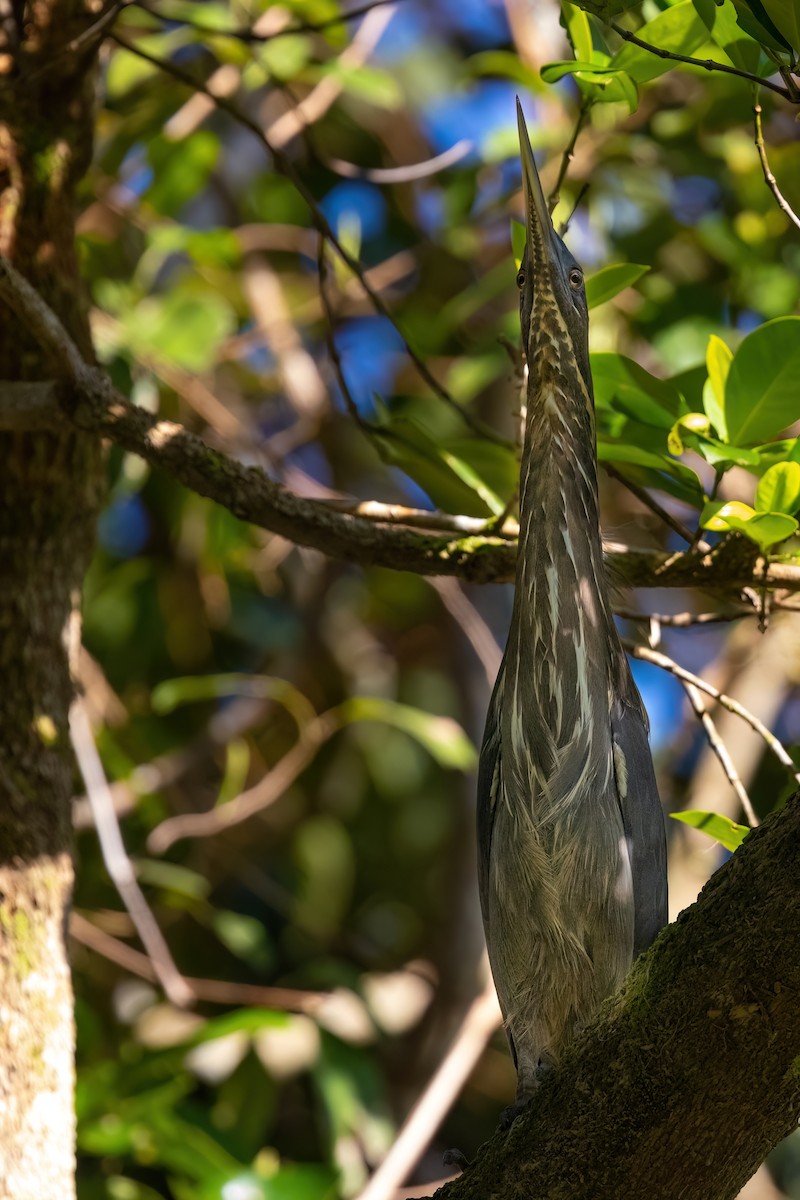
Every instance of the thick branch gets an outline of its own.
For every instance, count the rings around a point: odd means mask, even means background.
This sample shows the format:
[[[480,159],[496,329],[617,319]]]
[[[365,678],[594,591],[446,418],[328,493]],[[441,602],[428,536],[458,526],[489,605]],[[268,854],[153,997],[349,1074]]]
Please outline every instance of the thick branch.
[[[52,391],[54,415],[65,415],[77,428],[103,436],[172,475],[178,482],[227,508],[234,515],[300,544],[355,563],[409,570],[422,575],[455,575],[473,582],[506,582],[514,577],[516,545],[506,537],[427,532],[367,519],[297,495],[270,479],[260,468],[247,467],[211,447],[177,423],[163,420],[135,406],[113,388],[104,372],[86,363],[56,317],[26,280],[0,257],[0,296],[35,336],[45,356],[50,359],[63,386]],[[736,591],[748,586],[770,586],[800,591],[800,564],[771,562],[766,572],[753,544],[735,537],[709,552],[665,553],[606,543],[606,555],[612,572],[622,583],[636,587],[692,587]],[[20,413],[15,391],[12,395],[9,421],[4,425],[3,389],[0,385],[0,428],[19,425]],[[37,422],[42,421],[46,395],[35,413]]]
[[[800,898],[796,884],[800,837],[800,795],[766,821],[706,885],[698,901],[669,926],[545,1083],[531,1105],[506,1135],[498,1133],[464,1175],[437,1193],[443,1200],[618,1200],[732,1200],[772,1147],[796,1126],[800,1112]]]

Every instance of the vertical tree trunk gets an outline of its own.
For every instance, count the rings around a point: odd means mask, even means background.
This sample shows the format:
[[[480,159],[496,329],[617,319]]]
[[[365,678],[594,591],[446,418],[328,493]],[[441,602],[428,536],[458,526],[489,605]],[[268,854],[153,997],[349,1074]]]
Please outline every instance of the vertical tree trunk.
[[[99,446],[81,435],[0,434],[0,1195],[6,1200],[65,1200],[74,1195],[73,1036],[72,997],[64,934],[72,883],[70,800],[73,778],[67,720],[71,689],[65,638],[70,615],[90,553],[102,477]],[[94,19],[77,0],[44,0],[24,7],[15,0],[0,12],[0,208],[0,249],[48,300],[86,355],[92,354],[86,305],[79,286],[74,241],[75,187],[90,161],[93,118],[93,52],[83,45],[77,55],[64,47]],[[0,307],[0,382],[48,378],[48,363],[9,310]]]

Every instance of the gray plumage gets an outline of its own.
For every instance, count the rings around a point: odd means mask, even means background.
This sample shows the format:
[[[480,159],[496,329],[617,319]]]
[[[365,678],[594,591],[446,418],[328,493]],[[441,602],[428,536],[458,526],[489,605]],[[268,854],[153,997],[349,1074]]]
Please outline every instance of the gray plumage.
[[[551,225],[520,108],[519,115],[528,240],[518,282],[523,336],[528,366],[527,410],[520,479],[520,535],[514,607],[506,650],[490,704],[480,761],[478,788],[479,887],[489,956],[518,1076],[517,1108],[530,1098],[541,1070],[557,1061],[561,1049],[622,980],[634,956],[650,944],[666,920],[666,859],[664,824],[649,747],[647,718],[614,624],[604,572],[598,508],[593,394],[588,352],[588,318],[582,271]]]

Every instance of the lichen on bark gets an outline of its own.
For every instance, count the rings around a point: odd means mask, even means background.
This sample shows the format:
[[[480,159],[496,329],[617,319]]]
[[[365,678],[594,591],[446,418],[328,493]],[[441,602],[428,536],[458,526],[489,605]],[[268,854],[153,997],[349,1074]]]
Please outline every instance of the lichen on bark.
[[[103,474],[97,440],[74,432],[0,435],[0,836],[0,1194],[7,1200],[66,1200],[74,1194],[73,1035],[72,997],[65,943],[66,916],[72,885],[70,814],[73,772],[67,727],[71,688],[64,634],[91,549]],[[74,242],[75,186],[90,161],[94,94],[91,56],[63,54],[64,44],[93,21],[84,5],[71,0],[48,0],[28,6],[18,42],[3,59],[4,74],[0,91],[0,251],[26,276],[57,312],[86,357],[92,359],[86,300],[80,289]],[[11,310],[0,308],[0,381],[28,381],[50,377],[49,362]]]

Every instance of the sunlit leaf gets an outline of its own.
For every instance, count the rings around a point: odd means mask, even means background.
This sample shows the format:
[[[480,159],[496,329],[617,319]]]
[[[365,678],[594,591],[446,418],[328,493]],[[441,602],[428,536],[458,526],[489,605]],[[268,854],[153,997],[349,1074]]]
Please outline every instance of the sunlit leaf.
[[[546,65],[541,68],[542,79],[549,83],[557,82],[567,75],[572,75],[586,95],[594,102],[626,102],[631,113],[636,110],[638,103],[638,91],[635,83],[626,71],[592,62],[558,61]]]
[[[564,21],[576,60],[580,60],[589,62],[593,61],[593,46],[591,30],[588,18],[583,10],[566,0],[562,0],[561,7]]]
[[[759,326],[742,341],[731,362],[725,392],[725,415],[730,440],[740,445],[755,444],[779,433],[800,418],[800,395],[797,382],[800,377],[800,317],[789,316],[776,319]]]
[[[631,263],[624,263],[610,265],[600,270],[587,278],[585,284],[586,290],[587,305],[590,310],[611,299],[626,288],[633,285],[646,273],[651,269],[647,266]]]
[[[299,725],[307,724],[316,714],[311,704],[301,691],[287,681],[277,677],[245,675],[234,673],[180,677],[163,681],[154,687],[151,696],[151,704],[154,711],[163,715],[171,712],[180,705],[235,695],[274,700],[287,710]]]
[[[772,547],[792,536],[798,530],[798,522],[794,517],[778,512],[756,512],[751,506],[739,501],[718,502],[713,500],[705,506],[700,519],[701,526],[714,531],[735,531],[740,532],[757,545],[765,553]]]
[[[756,511],[763,512],[794,514],[800,507],[800,464],[792,461],[771,466],[760,479],[756,491]]]
[[[469,770],[476,764],[476,750],[460,725],[452,718],[428,713],[412,707],[379,697],[352,697],[339,708],[346,721],[380,721],[402,730],[423,745],[441,766],[451,769],[464,771]]]
[[[726,817],[718,814],[696,810],[686,810],[669,814],[674,819],[699,830],[721,843],[728,850],[732,852],[738,849],[745,837],[749,832],[749,827],[738,824]]]
[[[725,388],[733,354],[725,342],[713,333],[709,338],[706,356],[706,365],[708,372],[708,380],[703,392],[703,407],[722,440],[727,440],[727,428],[725,412]]]
[[[708,40],[708,29],[690,0],[682,0],[666,9],[636,32],[640,39],[667,51],[688,55]],[[673,67],[675,62],[660,57],[632,43],[626,42],[612,59],[611,66],[625,70],[636,82],[643,83],[656,78]]]
[[[685,449],[682,434],[706,434],[710,427],[710,422],[708,417],[701,414],[692,412],[681,416],[673,425],[668,434],[667,443],[669,452],[676,456],[682,455]]]

